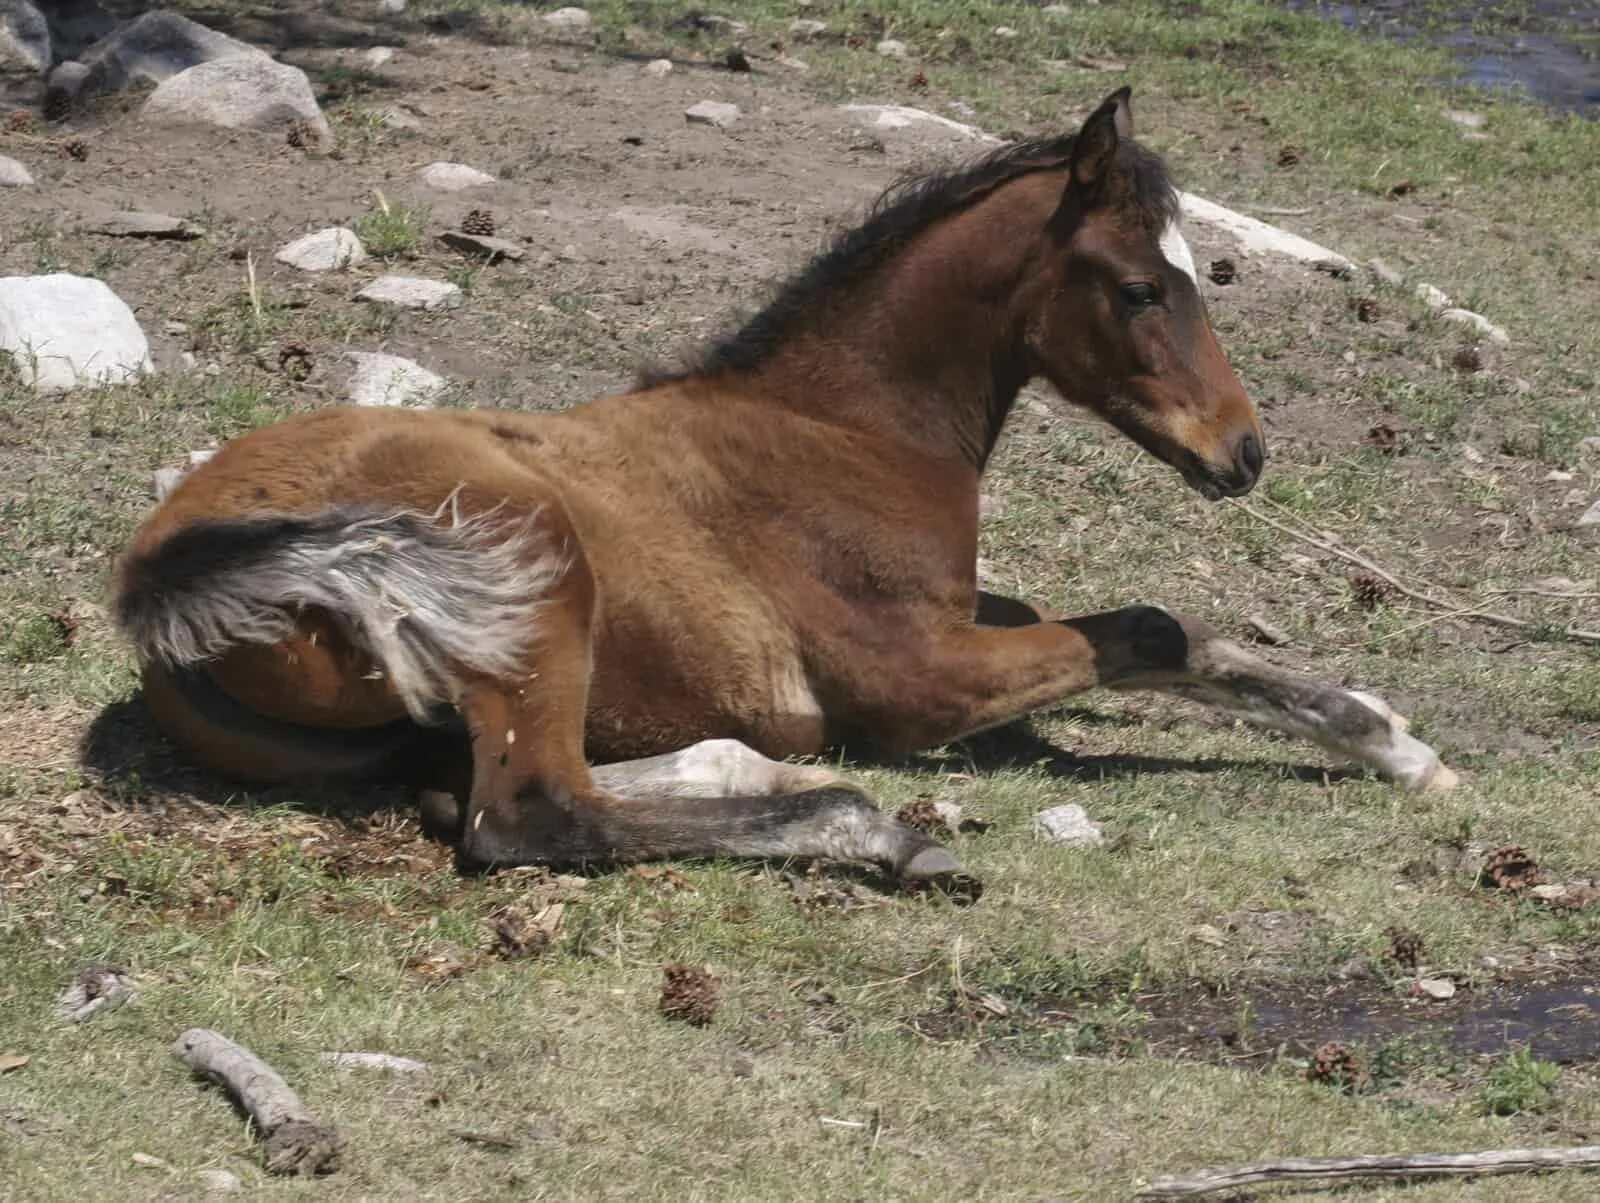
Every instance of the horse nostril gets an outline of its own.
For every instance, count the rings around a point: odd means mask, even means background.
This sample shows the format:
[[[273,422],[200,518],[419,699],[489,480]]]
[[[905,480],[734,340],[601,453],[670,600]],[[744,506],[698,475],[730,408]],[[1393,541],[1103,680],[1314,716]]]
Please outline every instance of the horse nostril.
[[[1252,432],[1244,436],[1239,444],[1238,458],[1252,479],[1259,477],[1264,463],[1264,453],[1261,440]]]

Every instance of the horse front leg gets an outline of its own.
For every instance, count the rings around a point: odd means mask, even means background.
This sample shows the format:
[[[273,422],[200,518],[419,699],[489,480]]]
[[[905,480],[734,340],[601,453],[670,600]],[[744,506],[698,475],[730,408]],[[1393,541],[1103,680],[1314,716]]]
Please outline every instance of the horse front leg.
[[[869,700],[868,733],[892,749],[907,750],[934,745],[1003,724],[1089,688],[1148,689],[1185,696],[1256,725],[1306,739],[1409,789],[1449,789],[1458,779],[1430,747],[1406,733],[1406,722],[1377,697],[1332,686],[1271,665],[1199,620],[1145,605],[1060,620],[962,626],[943,632],[915,654],[890,686],[867,685],[881,696]],[[879,680],[891,670],[879,665]]]

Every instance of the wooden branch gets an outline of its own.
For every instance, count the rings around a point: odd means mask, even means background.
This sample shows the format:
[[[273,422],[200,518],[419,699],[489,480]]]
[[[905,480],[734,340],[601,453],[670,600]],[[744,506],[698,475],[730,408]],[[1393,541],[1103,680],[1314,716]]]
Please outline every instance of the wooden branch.
[[[1600,643],[1600,632],[1569,626],[1558,628],[1470,606],[1462,606],[1454,600],[1437,596],[1410,586],[1367,557],[1335,542],[1323,532],[1311,533],[1274,518],[1246,502],[1235,499],[1233,504],[1254,518],[1300,541],[1363,569],[1384,581],[1404,596],[1434,608],[1451,612],[1447,617],[1464,617],[1503,627],[1532,632],[1554,630],[1565,638],[1584,643]]]
[[[252,1118],[265,1138],[265,1162],[268,1172],[287,1175],[329,1173],[338,1168],[342,1141],[334,1129],[319,1122],[305,1107],[296,1094],[274,1070],[248,1050],[210,1029],[196,1028],[185,1031],[172,1046],[172,1054],[198,1074],[222,1083]]]
[[[1232,1167],[1207,1169],[1191,1176],[1162,1178],[1136,1192],[1136,1200],[1184,1198],[1214,1193],[1262,1182],[1295,1182],[1372,1177],[1393,1178],[1416,1178],[1438,1176],[1481,1176],[1571,1168],[1600,1168],[1600,1146],[1580,1146],[1567,1148],[1513,1149],[1451,1154],[1393,1154],[1336,1158],[1285,1159]]]

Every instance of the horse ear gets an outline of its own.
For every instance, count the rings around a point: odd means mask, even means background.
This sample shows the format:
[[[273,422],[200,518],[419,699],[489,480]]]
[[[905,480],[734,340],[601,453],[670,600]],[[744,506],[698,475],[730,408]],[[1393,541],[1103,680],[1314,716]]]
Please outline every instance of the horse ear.
[[[1100,180],[1111,162],[1121,140],[1132,139],[1132,121],[1129,103],[1131,88],[1125,86],[1113,93],[1086,119],[1073,144],[1071,170],[1072,181],[1081,186],[1092,186]]]

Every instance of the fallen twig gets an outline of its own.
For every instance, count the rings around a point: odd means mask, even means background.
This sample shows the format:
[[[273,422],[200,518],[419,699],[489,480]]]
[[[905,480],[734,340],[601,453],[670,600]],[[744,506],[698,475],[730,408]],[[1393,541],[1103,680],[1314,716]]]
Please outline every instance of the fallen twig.
[[[1600,632],[1581,629],[1574,626],[1554,627],[1482,609],[1473,605],[1463,606],[1456,600],[1439,596],[1408,585],[1366,556],[1338,543],[1328,533],[1305,530],[1275,518],[1246,502],[1235,499],[1233,504],[1257,520],[1309,545],[1372,573],[1406,597],[1437,609],[1452,611],[1446,616],[1469,618],[1490,624],[1525,631],[1550,631],[1577,642],[1600,643]]]
[[[172,1046],[173,1055],[197,1073],[220,1082],[248,1112],[265,1138],[265,1166],[270,1173],[290,1175],[334,1172],[338,1167],[342,1141],[335,1130],[315,1119],[278,1073],[253,1053],[211,1029],[196,1028],[185,1031]]]
[[[1600,1168],[1600,1145],[1564,1148],[1492,1150],[1472,1153],[1440,1154],[1393,1154],[1332,1158],[1304,1158],[1284,1159],[1239,1166],[1207,1169],[1191,1176],[1162,1178],[1136,1191],[1136,1199],[1184,1198],[1232,1190],[1252,1183],[1360,1178],[1364,1177],[1413,1178],[1440,1176],[1483,1176],[1567,1168]]]

